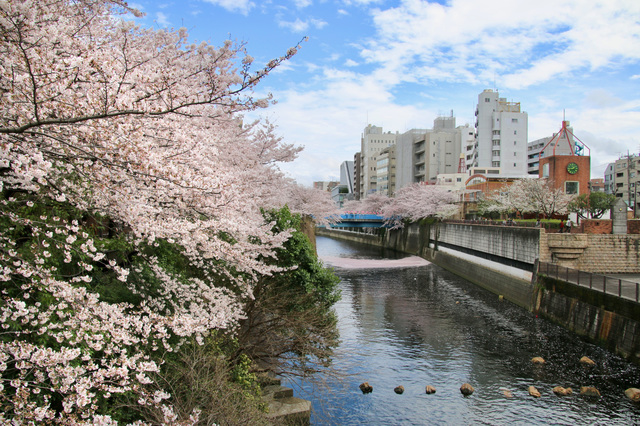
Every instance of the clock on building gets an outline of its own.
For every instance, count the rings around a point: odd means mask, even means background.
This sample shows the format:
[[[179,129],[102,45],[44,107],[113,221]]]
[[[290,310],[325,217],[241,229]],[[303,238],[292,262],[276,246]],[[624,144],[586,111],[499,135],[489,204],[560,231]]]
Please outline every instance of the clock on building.
[[[575,174],[578,172],[579,168],[577,164],[573,162],[572,162],[568,164],[566,169],[569,174]]]

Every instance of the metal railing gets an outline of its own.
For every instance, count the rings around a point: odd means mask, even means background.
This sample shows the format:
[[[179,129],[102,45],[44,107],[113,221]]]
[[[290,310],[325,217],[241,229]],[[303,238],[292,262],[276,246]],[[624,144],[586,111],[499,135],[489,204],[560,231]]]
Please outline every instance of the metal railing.
[[[543,262],[539,262],[538,273],[544,274],[552,278],[570,283],[604,293],[640,303],[640,283],[619,278],[567,268],[556,264]]]

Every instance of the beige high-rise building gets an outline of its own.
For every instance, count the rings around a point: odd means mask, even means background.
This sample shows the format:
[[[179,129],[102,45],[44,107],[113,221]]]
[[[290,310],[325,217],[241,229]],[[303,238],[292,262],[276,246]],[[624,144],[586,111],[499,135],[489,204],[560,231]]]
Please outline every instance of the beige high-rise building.
[[[383,133],[383,128],[375,126],[369,124],[365,129],[361,137],[361,151],[359,178],[359,186],[358,191],[359,195],[359,199],[364,199],[368,195],[377,191],[377,156],[386,148],[396,143],[397,133],[390,133],[392,132]]]

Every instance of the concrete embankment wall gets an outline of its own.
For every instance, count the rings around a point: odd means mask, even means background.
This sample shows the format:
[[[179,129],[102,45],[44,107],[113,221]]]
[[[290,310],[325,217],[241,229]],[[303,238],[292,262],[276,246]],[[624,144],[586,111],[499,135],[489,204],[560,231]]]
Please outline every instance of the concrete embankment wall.
[[[534,312],[593,342],[598,344],[637,364],[640,364],[640,304],[587,288],[580,287],[544,276],[538,276],[535,293]]]
[[[535,260],[539,256],[557,257],[556,261],[575,261],[585,252],[590,240],[585,236],[554,234],[545,235],[537,229],[498,227],[441,223],[437,225],[421,224],[412,224],[400,230],[388,230],[381,236],[330,230],[318,230],[318,234],[392,249],[420,256],[479,286],[568,329],[635,362],[640,364],[640,305],[591,290],[541,276],[532,277],[531,271],[535,269]],[[620,237],[609,235],[603,240],[595,239],[601,249],[610,244],[624,244],[624,257],[633,260],[638,251],[635,235],[629,242],[616,242]],[[600,251],[600,257],[605,258],[616,255]],[[594,259],[591,265],[603,263]],[[634,265],[632,260],[624,265]]]

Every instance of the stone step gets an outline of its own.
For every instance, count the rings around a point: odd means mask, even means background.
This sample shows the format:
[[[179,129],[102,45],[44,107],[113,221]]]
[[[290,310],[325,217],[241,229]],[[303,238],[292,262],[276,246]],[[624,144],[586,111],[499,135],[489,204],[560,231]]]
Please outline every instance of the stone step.
[[[272,385],[281,385],[281,379],[274,374],[273,372],[269,371],[261,371],[263,372],[258,372],[257,375],[258,381],[262,387],[264,387]]]
[[[262,388],[263,397],[266,399],[280,399],[284,398],[293,397],[293,389],[279,385],[270,385]]]
[[[311,402],[295,397],[285,397],[287,398],[273,399],[268,401],[269,411],[267,417],[271,419],[277,419],[279,424],[294,425],[310,425]]]

